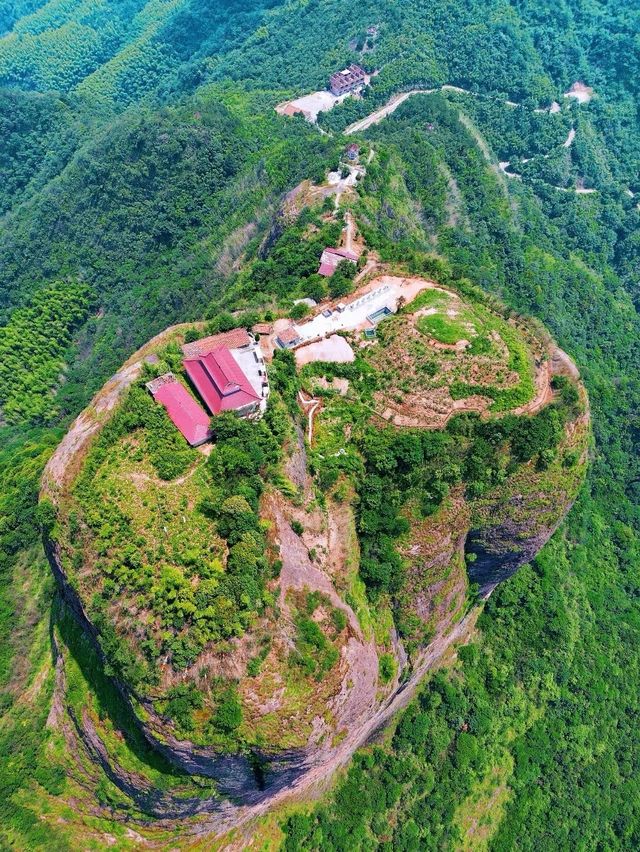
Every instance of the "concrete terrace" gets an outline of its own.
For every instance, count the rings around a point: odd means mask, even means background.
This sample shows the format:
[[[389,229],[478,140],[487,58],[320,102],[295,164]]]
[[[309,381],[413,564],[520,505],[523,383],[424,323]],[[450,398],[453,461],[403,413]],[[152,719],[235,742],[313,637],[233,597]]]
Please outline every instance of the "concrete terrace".
[[[344,310],[338,311],[336,306],[327,318],[321,311],[308,322],[293,326],[303,341],[300,345],[343,331],[354,331],[372,327],[373,323],[367,318],[386,307],[395,314],[401,297],[406,304],[413,300],[421,290],[436,286],[431,282],[421,279],[408,279],[395,276],[382,276],[372,282],[365,288],[356,292],[352,298],[344,303]]]

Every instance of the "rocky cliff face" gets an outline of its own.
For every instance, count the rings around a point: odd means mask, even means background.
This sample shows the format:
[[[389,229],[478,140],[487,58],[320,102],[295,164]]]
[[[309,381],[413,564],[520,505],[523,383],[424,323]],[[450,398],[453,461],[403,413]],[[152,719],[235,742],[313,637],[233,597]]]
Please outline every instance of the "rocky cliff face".
[[[589,416],[586,395],[581,389],[584,413],[568,426],[561,446],[560,455],[575,454],[576,462],[570,467],[557,462],[548,469],[539,470],[531,463],[506,482],[476,502],[472,509],[470,527],[465,546],[470,582],[478,584],[481,597],[486,599],[496,586],[510,577],[523,565],[531,561],[558,528],[573,504],[583,480],[587,459],[589,428]]]
[[[203,748],[186,741],[181,741],[172,736],[166,722],[154,713],[150,705],[145,705],[145,721],[135,712],[133,696],[127,686],[114,677],[113,681],[123,700],[130,708],[148,742],[174,764],[187,773],[215,778],[221,793],[232,799],[241,799],[247,804],[261,799],[265,786],[264,768],[269,767],[269,786],[272,791],[290,783],[302,770],[306,754],[300,750],[275,755],[256,751],[249,754],[226,755],[211,749]],[[44,543],[45,551],[63,601],[90,638],[99,656],[103,658],[96,628],[88,617],[77,593],[68,580],[61,564],[55,543],[46,537]],[[80,728],[85,730],[86,726],[76,721]]]
[[[533,510],[529,522],[519,523],[513,518],[507,518],[498,524],[470,530],[465,545],[465,551],[469,564],[468,570],[470,582],[478,584],[480,597],[486,598],[501,583],[508,579],[523,565],[532,560],[557,529],[572,504],[568,504],[558,507],[558,520],[550,525],[536,524],[535,513]],[[513,509],[520,513],[528,508],[526,498],[521,496],[514,498]]]

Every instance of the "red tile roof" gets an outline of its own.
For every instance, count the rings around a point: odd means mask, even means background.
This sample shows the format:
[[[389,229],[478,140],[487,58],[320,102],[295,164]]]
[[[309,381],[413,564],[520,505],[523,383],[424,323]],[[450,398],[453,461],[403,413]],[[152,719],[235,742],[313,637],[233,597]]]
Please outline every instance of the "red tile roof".
[[[292,344],[300,339],[300,335],[294,326],[290,325],[277,334],[278,339],[284,344]]]
[[[229,350],[224,347],[219,347],[202,356],[185,359],[183,364],[187,374],[211,413],[218,414],[223,411],[236,410],[252,403],[259,402],[261,397],[257,395],[249,381]]]
[[[188,392],[182,384],[173,377],[167,377],[164,382],[152,390],[153,398],[164,406],[169,417],[191,446],[195,446],[204,442],[211,437],[209,426],[209,416],[204,410]]]
[[[330,263],[322,262],[318,270],[319,274],[326,277],[330,277],[334,272],[336,267]]]
[[[184,344],[182,347],[183,354],[188,358],[192,358],[205,355],[217,348],[221,347],[225,347],[229,349],[240,348],[255,342],[245,328],[238,328],[212,336],[206,337],[191,343]]]
[[[349,260],[353,262],[357,262],[358,256],[355,252],[342,248],[335,248],[329,247],[324,249],[321,257],[321,261],[318,273],[326,277],[330,277],[342,260]]]
[[[340,258],[347,259],[351,260],[355,262],[358,260],[358,256],[355,252],[342,248],[333,248],[331,247],[324,250],[328,253],[339,256]]]

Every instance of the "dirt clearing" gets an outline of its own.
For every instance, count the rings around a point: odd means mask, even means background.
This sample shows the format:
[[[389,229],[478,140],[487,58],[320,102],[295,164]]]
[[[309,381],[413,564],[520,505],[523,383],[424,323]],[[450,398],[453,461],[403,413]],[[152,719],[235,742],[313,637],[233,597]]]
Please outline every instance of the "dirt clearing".
[[[349,343],[340,335],[334,334],[327,338],[300,348],[295,351],[296,366],[300,367],[312,362],[319,361],[335,363],[352,363],[355,359],[355,355]]]

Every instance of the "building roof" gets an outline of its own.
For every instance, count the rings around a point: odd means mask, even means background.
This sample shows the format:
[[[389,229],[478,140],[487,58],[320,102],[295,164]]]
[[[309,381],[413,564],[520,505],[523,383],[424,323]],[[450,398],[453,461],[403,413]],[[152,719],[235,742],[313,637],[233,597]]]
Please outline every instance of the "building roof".
[[[319,269],[318,273],[326,277],[330,277],[334,272],[339,263],[343,260],[349,260],[357,263],[358,255],[352,251],[342,248],[337,248],[328,247],[323,250]]]
[[[146,384],[155,400],[163,405],[169,417],[191,446],[196,446],[204,442],[211,437],[209,425],[209,416],[172,373],[168,373]]]
[[[282,331],[278,333],[277,337],[285,345],[293,343],[300,339],[300,334],[292,324]]]
[[[184,355],[188,358],[192,358],[207,354],[217,348],[222,347],[230,349],[239,348],[254,343],[254,341],[245,328],[238,328],[189,343],[184,344],[181,348]]]
[[[332,74],[330,78],[330,86],[333,88],[341,88],[356,84],[364,81],[366,74],[365,70],[360,65],[352,64],[348,67]]]
[[[327,277],[331,276],[335,270],[336,266],[330,263],[326,262],[321,262],[320,266],[318,270],[318,274]]]
[[[261,323],[256,323],[252,328],[253,332],[259,335],[268,335],[272,333],[273,329],[273,325],[270,323],[263,322]]]
[[[355,262],[358,260],[358,255],[354,252],[350,250],[343,248],[335,248],[329,247],[324,250],[328,253],[339,256],[342,259],[347,259],[351,260]]]
[[[223,411],[231,411],[259,401],[261,397],[257,395],[250,382],[229,350],[224,347],[219,347],[204,355],[184,360],[183,364],[187,374],[211,413],[218,414]]]

